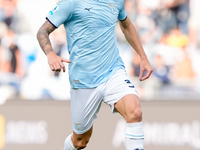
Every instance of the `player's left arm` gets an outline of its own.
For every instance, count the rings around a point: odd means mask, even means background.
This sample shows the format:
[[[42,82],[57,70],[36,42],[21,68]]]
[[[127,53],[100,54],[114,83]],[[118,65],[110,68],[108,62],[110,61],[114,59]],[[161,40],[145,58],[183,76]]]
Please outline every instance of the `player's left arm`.
[[[142,81],[148,78],[149,78],[149,77],[153,71],[153,70],[146,55],[144,51],[138,35],[134,26],[128,17],[125,20],[121,21],[119,21],[121,29],[130,45],[132,46],[134,50],[138,53],[141,59],[140,68],[140,73],[139,77],[140,81]],[[147,73],[143,76],[144,71],[147,71]]]

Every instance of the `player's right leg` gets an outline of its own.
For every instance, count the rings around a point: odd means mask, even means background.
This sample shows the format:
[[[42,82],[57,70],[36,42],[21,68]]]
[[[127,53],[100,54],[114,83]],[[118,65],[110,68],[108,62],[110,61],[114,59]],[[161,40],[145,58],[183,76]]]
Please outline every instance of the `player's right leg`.
[[[84,149],[87,145],[92,134],[92,127],[90,130],[83,134],[77,134],[74,132],[67,137],[65,141],[65,146],[64,150],[75,150]]]
[[[103,97],[102,91],[103,89],[103,85],[100,85],[99,87],[91,89],[71,89],[71,112],[72,120],[73,134],[70,135],[66,138],[65,142],[65,146],[64,150],[76,150],[85,148],[87,144],[88,143],[92,133],[93,122],[96,117],[98,112],[100,108]]]

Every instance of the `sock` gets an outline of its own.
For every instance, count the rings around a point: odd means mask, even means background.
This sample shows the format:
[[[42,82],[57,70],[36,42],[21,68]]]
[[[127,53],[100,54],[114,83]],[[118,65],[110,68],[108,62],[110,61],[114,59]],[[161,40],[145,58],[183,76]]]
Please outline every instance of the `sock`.
[[[64,150],[77,150],[74,146],[71,139],[72,134],[70,134],[65,140]]]
[[[142,122],[138,122],[136,123],[127,123],[127,125],[125,133],[125,142],[126,150],[143,150],[144,144],[144,133],[143,126]]]

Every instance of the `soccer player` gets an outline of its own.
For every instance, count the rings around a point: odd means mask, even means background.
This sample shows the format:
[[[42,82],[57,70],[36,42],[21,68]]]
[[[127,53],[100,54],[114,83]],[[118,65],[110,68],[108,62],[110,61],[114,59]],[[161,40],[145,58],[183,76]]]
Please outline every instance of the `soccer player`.
[[[142,47],[141,43],[134,27],[127,15],[124,4],[124,0],[62,0],[57,3],[55,8],[49,12],[44,23],[39,30],[37,34],[37,38],[42,49],[47,56],[49,65],[52,71],[61,71],[61,68],[65,73],[65,67],[63,62],[69,63],[69,78],[71,86],[71,112],[73,132],[65,139],[64,150],[77,150],[85,148],[92,134],[93,122],[96,117],[102,101],[111,106],[112,112],[117,112],[123,116],[127,123],[125,134],[126,140],[125,141],[126,150],[143,150],[143,143],[144,135],[142,121],[142,113],[139,100],[138,95],[134,86],[130,81],[127,75],[123,61],[119,55],[119,51],[117,47],[115,29],[116,24],[119,20],[120,26],[127,40],[139,55],[141,59],[139,79],[142,81],[148,78],[152,72],[152,68]],[[57,28],[61,25],[63,23],[66,30],[68,49],[70,56],[70,60],[57,56],[54,52],[49,39],[49,35]],[[144,75],[143,75],[144,71],[148,72]]]

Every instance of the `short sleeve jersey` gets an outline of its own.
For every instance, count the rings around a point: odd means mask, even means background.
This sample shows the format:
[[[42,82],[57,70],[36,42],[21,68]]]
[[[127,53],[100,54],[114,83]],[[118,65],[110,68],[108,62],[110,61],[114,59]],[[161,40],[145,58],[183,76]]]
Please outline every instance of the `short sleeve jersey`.
[[[124,69],[125,67],[123,62],[120,56],[116,41],[115,27],[118,20],[125,20],[127,16],[124,5],[124,0],[62,0],[57,3],[55,8],[49,12],[46,19],[56,27],[58,27],[63,23],[66,30],[68,49],[70,56],[71,63],[69,65],[69,77],[70,83],[72,88],[94,88],[106,81],[120,68]]]

